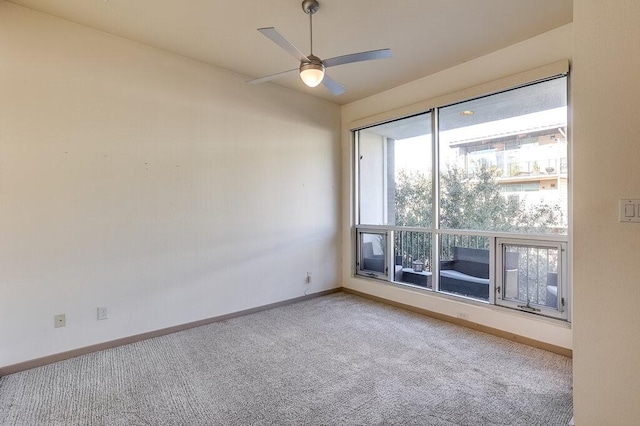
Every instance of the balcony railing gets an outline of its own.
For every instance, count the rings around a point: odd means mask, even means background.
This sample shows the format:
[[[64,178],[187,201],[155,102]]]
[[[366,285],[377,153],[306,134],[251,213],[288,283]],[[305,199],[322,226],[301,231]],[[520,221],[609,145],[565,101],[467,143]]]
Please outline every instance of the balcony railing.
[[[418,261],[423,263],[424,270],[431,271],[431,251],[432,241],[430,232],[408,231],[396,231],[394,237],[394,252],[396,263],[404,268],[413,268],[414,262]]]
[[[536,176],[567,174],[567,157],[562,158],[552,159],[541,161],[524,161],[507,163],[503,169],[503,177]]]

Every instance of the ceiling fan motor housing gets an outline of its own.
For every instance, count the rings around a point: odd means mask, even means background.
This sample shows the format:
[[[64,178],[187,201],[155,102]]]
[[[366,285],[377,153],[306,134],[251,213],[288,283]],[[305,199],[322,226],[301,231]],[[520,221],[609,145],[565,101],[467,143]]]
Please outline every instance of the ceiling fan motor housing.
[[[300,71],[302,71],[306,69],[320,69],[324,71],[324,65],[321,59],[318,57],[314,55],[308,55],[309,62],[301,62],[300,67]]]
[[[303,0],[302,4],[302,8],[304,12],[311,15],[317,12],[318,8],[319,8],[319,4],[317,0]]]

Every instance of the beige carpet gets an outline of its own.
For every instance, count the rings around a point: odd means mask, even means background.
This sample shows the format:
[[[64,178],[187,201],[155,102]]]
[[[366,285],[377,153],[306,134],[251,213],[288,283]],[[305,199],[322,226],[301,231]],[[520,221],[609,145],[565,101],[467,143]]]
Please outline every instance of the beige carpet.
[[[571,359],[515,343],[343,293],[339,293],[73,359],[0,378],[0,425],[496,425],[567,425],[572,416]]]

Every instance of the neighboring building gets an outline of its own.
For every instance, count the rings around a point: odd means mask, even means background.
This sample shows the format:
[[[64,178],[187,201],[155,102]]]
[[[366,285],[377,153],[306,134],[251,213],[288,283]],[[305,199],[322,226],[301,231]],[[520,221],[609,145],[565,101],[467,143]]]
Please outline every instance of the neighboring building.
[[[496,168],[498,181],[505,197],[515,203],[522,203],[526,207],[543,204],[551,206],[559,206],[563,214],[562,227],[566,229],[568,216],[567,211],[567,161],[566,108],[556,109],[450,130],[447,136],[446,146],[450,148],[447,153],[447,161],[461,167],[469,178],[473,177],[482,166]]]

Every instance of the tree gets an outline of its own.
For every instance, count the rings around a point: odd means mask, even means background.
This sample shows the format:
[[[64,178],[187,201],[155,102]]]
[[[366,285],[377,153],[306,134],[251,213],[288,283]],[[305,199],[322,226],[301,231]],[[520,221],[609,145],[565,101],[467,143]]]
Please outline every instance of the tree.
[[[499,232],[540,233],[550,232],[553,227],[562,225],[562,211],[559,205],[540,204],[532,207],[526,207],[523,201],[513,202],[503,195],[498,179],[500,171],[496,168],[481,163],[478,171],[470,177],[459,166],[449,166],[440,176],[440,227],[444,229],[478,230]],[[415,171],[409,172],[403,170],[398,173],[395,189],[395,217],[397,226],[432,228],[433,202],[431,177]],[[428,263],[431,250],[431,239],[424,233],[403,231],[396,233],[396,255],[402,256],[403,264],[408,265],[414,260],[420,259]],[[486,241],[486,237],[468,237],[476,246],[481,247]],[[443,242],[443,246],[460,244],[457,238],[446,239],[450,244]]]
[[[562,214],[560,206],[543,203],[530,207],[526,207],[523,201],[513,202],[504,197],[497,179],[501,170],[491,166],[481,165],[479,169],[473,176],[469,177],[457,166],[451,166],[441,175],[441,209],[440,222],[442,228],[453,229],[482,230],[500,232],[514,232],[527,233],[534,232],[545,233],[550,231],[552,227],[560,225],[562,220]]]
[[[398,175],[395,191],[395,209],[396,225],[400,226],[419,227],[425,227],[427,228],[432,226],[432,191],[431,176],[425,176],[422,172],[401,170]]]
[[[481,165],[479,171],[471,177],[467,177],[462,169],[456,166],[449,167],[441,176],[441,227],[451,229],[488,230],[503,232],[513,230],[513,220],[518,214],[518,206],[508,202],[501,193],[496,178],[497,170]]]
[[[395,187],[395,224],[400,226],[428,228],[432,227],[433,206],[432,185],[431,177],[420,172],[400,170]],[[419,232],[395,232],[395,255],[401,257],[403,266],[413,267],[412,262],[418,260],[423,261],[428,269],[430,269],[431,239],[429,235]]]

